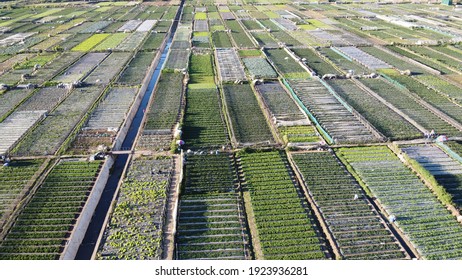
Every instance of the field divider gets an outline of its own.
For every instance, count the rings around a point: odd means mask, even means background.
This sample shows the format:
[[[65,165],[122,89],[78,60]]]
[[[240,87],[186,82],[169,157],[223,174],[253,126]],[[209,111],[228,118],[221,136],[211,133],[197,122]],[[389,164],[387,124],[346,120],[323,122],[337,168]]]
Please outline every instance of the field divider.
[[[446,145],[443,142],[435,141],[435,144],[439,147],[447,154],[451,157],[456,160],[461,164],[462,164],[462,157],[456,153]]]
[[[332,249],[336,259],[343,259],[342,254],[341,254],[337,243],[332,233],[326,223],[314,199],[311,195],[308,189],[302,174],[295,163],[290,152],[286,152],[287,157],[288,161],[303,192],[303,193],[311,207],[327,239]]]

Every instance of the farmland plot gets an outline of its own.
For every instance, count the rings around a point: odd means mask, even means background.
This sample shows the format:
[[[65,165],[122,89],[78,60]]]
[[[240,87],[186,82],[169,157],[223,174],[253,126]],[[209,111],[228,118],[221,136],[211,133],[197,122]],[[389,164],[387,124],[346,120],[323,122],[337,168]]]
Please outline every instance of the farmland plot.
[[[279,26],[280,26],[286,30],[291,31],[293,31],[297,29],[297,26],[290,20],[283,18],[276,18],[270,20],[272,21]]]
[[[422,133],[415,127],[395,112],[380,102],[374,97],[370,95],[350,81],[348,80],[331,80],[327,82],[343,99],[365,118],[377,129],[384,135],[392,140],[417,138],[422,136]]]
[[[85,52],[89,51],[104,40],[110,35],[108,34],[95,34],[93,35],[81,43],[73,48],[72,47],[72,51],[76,51]]]
[[[177,70],[185,69],[187,68],[189,59],[190,51],[189,49],[170,49],[170,51],[169,55],[165,64],[165,68],[168,69],[179,69]]]
[[[139,45],[141,44],[148,33],[146,32],[134,32],[127,37],[114,49],[121,51],[129,51],[127,52],[133,51],[138,48]]]
[[[183,133],[182,137],[185,142],[185,149],[189,148],[193,149],[213,147],[220,147],[228,143],[228,139],[226,130],[221,113],[221,108],[217,90],[215,89],[188,89],[186,96],[186,105],[185,114],[183,122]]]
[[[14,90],[9,90],[4,93],[0,94],[0,119],[2,119],[6,117],[10,112],[12,110],[17,106],[26,98],[32,93],[32,90],[28,89],[12,89]]]
[[[206,20],[194,20],[194,25],[193,30],[197,32],[208,32],[209,30],[208,21]]]
[[[353,46],[349,46],[351,47],[337,47],[336,49],[348,56],[350,57],[354,60],[370,69],[374,70],[387,68],[391,68],[392,67],[383,61],[367,53],[362,51],[362,50]]]
[[[79,33],[97,33],[97,32],[102,30],[112,23],[113,22],[105,20],[103,21],[99,21],[95,22],[91,25],[90,25],[83,30],[79,31]]]
[[[443,95],[453,99],[456,99],[459,104],[461,104],[462,102],[462,92],[460,88],[436,76],[430,75],[419,75],[417,76],[413,76],[414,78],[423,84],[435,90]]]
[[[4,132],[0,136],[0,155],[9,152],[12,147],[18,142],[27,131],[43,118],[46,111],[16,111],[0,123],[0,131]]]
[[[70,50],[90,37],[93,34],[84,33],[80,33],[72,36],[67,37],[63,42],[58,45],[61,48],[66,51],[66,50]]]
[[[232,48],[233,46],[228,36],[227,32],[220,31],[216,31],[212,33],[212,41],[215,48]]]
[[[370,259],[401,259],[406,256],[397,240],[385,225],[380,216],[370,204],[360,186],[331,153],[327,152],[295,154],[292,155],[304,179],[306,185],[328,226],[339,248],[342,255],[345,259],[359,259],[363,260]]]
[[[438,117],[426,108],[421,105],[417,101],[397,87],[392,87],[391,85],[380,79],[362,79],[361,82],[397,108],[399,109],[429,131],[433,129],[439,134],[459,135],[462,133],[449,124]]]
[[[105,51],[114,49],[118,45],[129,35],[126,33],[114,33],[109,36],[94,48],[93,47],[93,51]]]
[[[8,55],[2,56],[2,58],[0,64],[0,74],[4,73],[5,72],[10,69],[18,63],[23,63],[21,62],[25,61],[34,56],[34,54],[18,54],[11,57]]]
[[[172,144],[173,136],[171,131],[143,131],[142,135],[140,136],[136,145],[136,150],[162,151],[166,151],[170,149]]]
[[[32,73],[30,78],[27,79],[28,82],[39,85],[51,79],[65,69],[70,65],[80,58],[82,54],[77,52],[65,52],[53,60],[52,59],[51,63],[46,64],[37,70]]]
[[[149,32],[154,26],[157,22],[157,20],[145,20],[140,24],[136,30],[138,32]]]
[[[135,30],[143,21],[139,20],[129,20],[121,27],[116,31],[121,32],[131,32]]]
[[[293,48],[295,49],[291,49],[296,55],[302,59],[305,59],[306,62],[305,62],[308,67],[317,73],[317,75],[322,76],[326,74],[339,74],[341,73],[330,64],[317,55],[313,50],[306,48]]]
[[[61,161],[49,174],[32,199],[24,208],[15,222],[11,230],[0,244],[0,259],[22,260],[45,259],[49,260],[58,259],[65,246],[67,238],[71,232],[92,188],[99,171],[101,162],[74,161]]]
[[[416,161],[433,175],[439,184],[443,186],[452,197],[454,203],[460,207],[462,204],[462,165],[450,157],[436,146],[410,146],[408,147],[401,148],[407,155]]]
[[[408,76],[399,75],[397,72],[396,74],[391,76],[393,80],[397,81],[399,83],[404,86],[410,91],[414,93],[424,100],[444,113],[454,119],[460,123],[462,123],[462,106],[453,102],[450,99],[434,90]],[[460,89],[459,92],[462,92]]]
[[[273,143],[274,139],[263,114],[259,109],[259,105],[253,92],[249,85],[223,85],[223,91],[235,138],[238,144],[258,143],[261,142]]]
[[[361,147],[359,148],[343,148],[338,151],[354,169],[383,207],[388,215],[393,215],[397,218],[396,223],[406,235],[424,259],[462,259],[462,227],[443,205],[439,202],[434,194],[386,147]]]
[[[323,259],[327,258],[325,243],[315,223],[315,219],[293,176],[292,171],[288,170],[288,163],[283,152],[276,151],[272,152],[243,153],[239,156],[245,182],[243,186],[244,197],[247,197],[247,212],[252,214],[256,229],[252,233],[253,241],[258,243],[262,251],[256,253],[258,259],[294,260],[307,259]]]
[[[27,111],[44,110],[48,112],[55,108],[58,104],[66,98],[68,93],[69,93],[69,89],[66,89],[54,87],[46,87],[42,88],[36,92],[19,107],[18,110]]]
[[[156,53],[152,52],[138,52],[133,59],[129,62],[127,66],[121,74],[117,82],[118,83],[126,85],[137,85],[141,84],[145,76],[148,69],[155,57]]]
[[[247,81],[245,74],[244,69],[235,50],[233,49],[215,49],[216,58],[218,63],[218,70],[220,74],[220,79],[224,82],[237,81],[235,80],[243,81]]]
[[[190,154],[186,155],[185,178],[179,208],[178,220],[177,259],[247,259],[249,255],[247,248],[248,239],[241,202],[235,190],[236,186],[236,177],[231,156],[224,153],[210,155],[196,155]]]
[[[103,238],[104,243],[102,245],[99,252],[99,259],[111,260],[118,259],[123,259],[127,260],[134,259],[159,259],[161,252],[161,236],[166,204],[166,195],[172,176],[173,162],[171,158],[161,159],[139,158],[132,161],[128,170],[128,173],[121,187],[113,213]]]
[[[71,83],[79,81],[83,78],[106,58],[108,54],[106,53],[89,53],[84,56],[78,61],[70,67],[62,74],[54,79],[55,81],[63,83]]]
[[[177,120],[179,115],[183,92],[183,74],[179,73],[162,73],[149,109],[147,113],[147,118],[144,130],[172,130]]]
[[[2,183],[0,187],[0,201],[3,201],[0,205],[0,221],[4,221],[9,215],[8,211],[11,211],[26,192],[31,185],[37,172],[44,161],[42,160],[23,160],[19,161],[13,161],[7,166],[0,167],[0,179]]]
[[[252,79],[273,79],[277,78],[277,74],[272,67],[265,58],[259,57],[247,57],[249,58],[244,58],[242,59],[245,66],[249,72]]]
[[[226,23],[225,24],[231,31],[231,37],[233,38],[234,42],[238,48],[251,48],[255,47],[254,43],[253,43],[239,24],[236,20],[228,20],[224,22]]]
[[[92,114],[74,141],[72,150],[86,153],[96,149],[98,145],[104,144],[107,146],[111,146],[115,137],[117,132],[125,119],[127,112],[131,106],[137,92],[137,88],[120,87],[116,87],[111,89]]]
[[[284,89],[279,82],[269,82],[262,84],[258,84],[254,87],[262,97],[266,106],[270,112],[274,122],[278,125],[290,125],[299,124],[297,125],[306,124],[304,125],[310,124],[308,120],[288,94]]]
[[[398,57],[393,55],[374,47],[361,47],[360,49],[364,52],[365,52],[376,57],[381,60],[384,61],[400,70],[404,71],[405,70],[409,70],[413,73],[422,73],[423,69]]]
[[[269,33],[264,31],[258,32],[251,32],[251,34],[257,42],[258,43],[260,47],[272,48],[276,48],[279,47],[279,44],[275,41],[273,37],[271,37]]]
[[[163,44],[166,37],[164,33],[149,33],[148,37],[147,38],[142,45],[139,50],[142,51],[151,51],[159,49],[162,45]]]
[[[97,66],[94,71],[91,72],[83,81],[88,84],[92,84],[105,85],[111,82],[114,78],[122,69],[128,60],[131,58],[132,54],[130,53],[111,53],[108,57]]]
[[[34,155],[48,155],[56,153],[60,146],[72,130],[87,112],[95,101],[100,95],[104,88],[95,87],[75,88],[70,94],[47,118],[22,140],[13,153],[19,156]]]
[[[266,49],[266,53],[270,61],[272,61],[274,65],[284,77],[289,78],[306,78],[310,76],[308,72],[301,66],[283,49]]]
[[[291,80],[290,84],[298,97],[308,109],[315,117],[322,127],[326,130],[336,143],[346,143],[355,142],[357,143],[375,141],[377,140],[364,124],[362,123],[350,112],[318,81],[313,79],[311,80]]]

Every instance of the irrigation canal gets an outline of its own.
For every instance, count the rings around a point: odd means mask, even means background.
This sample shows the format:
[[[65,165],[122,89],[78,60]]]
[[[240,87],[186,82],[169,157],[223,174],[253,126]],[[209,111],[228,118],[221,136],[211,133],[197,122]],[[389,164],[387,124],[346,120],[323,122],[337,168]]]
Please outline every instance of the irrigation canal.
[[[78,251],[75,259],[80,260],[90,260],[101,231],[105,219],[124,169],[128,159],[128,154],[122,154],[117,156],[111,172],[87,231]],[[150,80],[144,96],[142,100],[126,136],[121,146],[121,150],[132,150],[134,142],[138,133],[141,128],[142,121],[151,96],[157,83],[168,54],[169,49],[176,31],[182,12],[185,0],[182,0],[172,25],[170,33],[158,64]]]

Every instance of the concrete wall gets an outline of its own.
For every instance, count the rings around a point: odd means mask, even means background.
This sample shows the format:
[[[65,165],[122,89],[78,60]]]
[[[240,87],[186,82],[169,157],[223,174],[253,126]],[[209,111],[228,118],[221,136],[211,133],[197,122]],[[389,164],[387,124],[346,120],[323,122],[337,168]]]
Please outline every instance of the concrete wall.
[[[96,180],[92,190],[82,210],[69,239],[68,243],[65,247],[60,259],[67,260],[73,260],[75,257],[85,235],[91,220],[94,212],[98,204],[102,194],[105,188],[107,181],[109,177],[109,172],[114,163],[114,157],[109,157],[104,163]]]

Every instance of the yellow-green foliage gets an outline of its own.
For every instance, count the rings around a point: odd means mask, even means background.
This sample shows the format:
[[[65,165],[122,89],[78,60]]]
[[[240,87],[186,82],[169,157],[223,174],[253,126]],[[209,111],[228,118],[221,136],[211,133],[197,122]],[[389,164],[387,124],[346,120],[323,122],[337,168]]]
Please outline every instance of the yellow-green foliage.
[[[72,49],[72,51],[77,51],[86,52],[92,49],[93,48],[109,36],[111,34],[95,34],[93,35]]]

